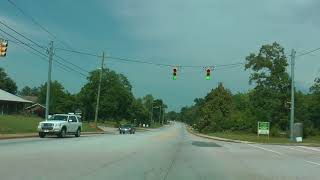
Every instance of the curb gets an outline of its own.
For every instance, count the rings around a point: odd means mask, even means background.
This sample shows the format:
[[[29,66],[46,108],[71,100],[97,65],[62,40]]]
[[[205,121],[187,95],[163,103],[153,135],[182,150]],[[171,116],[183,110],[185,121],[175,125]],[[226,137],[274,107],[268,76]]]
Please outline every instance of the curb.
[[[229,142],[236,143],[251,144],[255,144],[255,143],[247,141],[234,140],[230,139],[221,138],[213,136],[210,136],[198,133],[195,133],[191,128],[187,127],[187,131],[192,134],[196,136],[204,138],[209,139],[220,141]]]
[[[205,134],[196,133],[189,127],[187,127],[187,131],[192,134],[196,136],[204,138],[209,139],[220,141],[236,143],[249,144],[254,144],[269,145],[273,145],[290,146],[301,146],[316,147],[320,147],[320,144],[316,144],[308,143],[304,144],[288,143],[261,143],[245,141],[236,140],[221,138],[213,136],[203,135]]]

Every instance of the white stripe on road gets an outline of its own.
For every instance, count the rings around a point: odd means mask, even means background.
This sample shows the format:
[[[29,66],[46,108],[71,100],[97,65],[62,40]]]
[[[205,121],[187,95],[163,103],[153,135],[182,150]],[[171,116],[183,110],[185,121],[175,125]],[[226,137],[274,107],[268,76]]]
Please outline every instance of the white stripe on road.
[[[313,162],[311,161],[306,161],[305,159],[305,162],[316,165],[320,166],[320,163]]]
[[[280,152],[275,151],[267,148],[265,148],[251,144],[246,144],[252,147],[260,149],[274,153],[278,155],[286,155]],[[311,161],[303,160],[304,162],[314,165],[320,166],[320,163],[315,162]],[[299,151],[310,153],[311,152],[295,149],[296,148],[287,147],[285,148],[287,148]],[[320,152],[320,150],[318,149],[316,149],[308,147],[302,147],[301,145],[302,148],[309,149],[313,150],[318,151]]]
[[[315,151],[320,152],[320,149],[310,147],[302,146],[298,146],[298,147],[306,149]]]
[[[253,147],[267,151],[280,155],[284,155],[285,154],[269,149],[265,148],[251,144],[246,144],[249,146]]]
[[[295,148],[291,147],[283,146],[282,147],[293,150],[306,153],[310,153],[311,152],[307,151]]]

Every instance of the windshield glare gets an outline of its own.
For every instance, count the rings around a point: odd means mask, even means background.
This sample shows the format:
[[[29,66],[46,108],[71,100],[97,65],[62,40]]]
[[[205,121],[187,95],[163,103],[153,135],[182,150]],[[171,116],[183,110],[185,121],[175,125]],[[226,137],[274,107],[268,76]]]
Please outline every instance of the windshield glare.
[[[63,115],[55,115],[53,116],[47,120],[51,121],[55,120],[62,121],[67,121],[67,116]]]

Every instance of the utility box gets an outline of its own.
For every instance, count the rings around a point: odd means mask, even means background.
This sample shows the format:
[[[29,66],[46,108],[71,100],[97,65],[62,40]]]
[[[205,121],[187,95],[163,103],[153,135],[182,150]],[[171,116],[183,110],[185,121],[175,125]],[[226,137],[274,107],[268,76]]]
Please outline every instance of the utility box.
[[[296,140],[297,137],[301,137],[302,139],[303,135],[303,123],[295,123],[294,126],[293,131],[293,135]]]

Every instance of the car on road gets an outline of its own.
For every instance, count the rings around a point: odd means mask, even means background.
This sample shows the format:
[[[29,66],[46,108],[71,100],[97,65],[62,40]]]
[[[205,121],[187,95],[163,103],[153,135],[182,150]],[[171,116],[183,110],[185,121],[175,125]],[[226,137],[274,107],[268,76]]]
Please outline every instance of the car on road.
[[[55,114],[48,119],[47,121],[43,121],[39,123],[38,128],[39,138],[43,138],[47,135],[57,135],[57,136],[62,138],[69,134],[75,135],[76,137],[80,137],[82,128],[82,125],[81,118],[79,118],[79,115],[72,114],[68,113],[70,114]]]
[[[122,134],[135,134],[135,127],[134,126],[130,124],[125,124],[127,125],[121,125],[119,128],[119,133]]]

